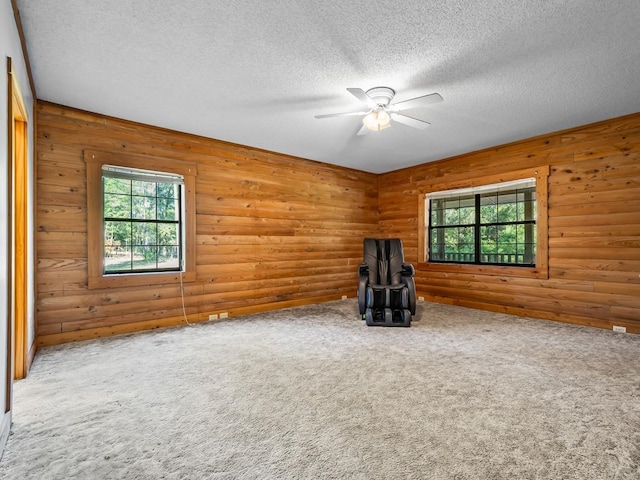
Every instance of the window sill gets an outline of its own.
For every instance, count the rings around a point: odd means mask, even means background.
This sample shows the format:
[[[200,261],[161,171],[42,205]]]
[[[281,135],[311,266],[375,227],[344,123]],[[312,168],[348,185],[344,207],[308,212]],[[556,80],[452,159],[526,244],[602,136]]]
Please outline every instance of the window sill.
[[[88,278],[88,289],[111,288],[143,286],[181,283],[180,273],[176,272],[164,272],[162,273],[150,273],[128,274],[108,275]],[[182,283],[194,282],[196,278],[195,272],[182,272]]]
[[[432,272],[440,272],[479,275],[502,276],[514,277],[531,278],[548,279],[548,271],[546,268],[534,267],[520,267],[487,265],[455,264],[433,263],[428,263],[422,262],[417,265],[417,271]]]

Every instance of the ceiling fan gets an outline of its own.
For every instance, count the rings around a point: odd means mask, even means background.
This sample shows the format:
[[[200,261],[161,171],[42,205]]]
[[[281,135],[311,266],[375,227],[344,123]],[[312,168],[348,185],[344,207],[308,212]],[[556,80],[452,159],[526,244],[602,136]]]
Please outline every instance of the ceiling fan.
[[[391,103],[396,91],[388,87],[375,87],[365,91],[359,88],[347,88],[348,91],[368,107],[368,110],[363,111],[316,115],[314,117],[318,119],[345,116],[364,116],[363,125],[356,135],[364,135],[372,131],[378,131],[389,127],[393,121],[418,129],[425,129],[431,123],[405,115],[397,112],[410,108],[419,107],[443,101],[442,97],[437,93],[421,96],[395,103]]]

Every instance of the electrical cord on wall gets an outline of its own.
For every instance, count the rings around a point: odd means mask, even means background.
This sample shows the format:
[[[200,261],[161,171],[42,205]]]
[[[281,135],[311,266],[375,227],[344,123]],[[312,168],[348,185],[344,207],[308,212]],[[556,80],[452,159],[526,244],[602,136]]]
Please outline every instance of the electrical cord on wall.
[[[182,305],[183,315],[185,323],[190,326],[194,326],[194,324],[189,322],[186,313],[185,303],[184,296],[183,275],[182,269],[181,269],[179,274],[180,278],[180,286]]]

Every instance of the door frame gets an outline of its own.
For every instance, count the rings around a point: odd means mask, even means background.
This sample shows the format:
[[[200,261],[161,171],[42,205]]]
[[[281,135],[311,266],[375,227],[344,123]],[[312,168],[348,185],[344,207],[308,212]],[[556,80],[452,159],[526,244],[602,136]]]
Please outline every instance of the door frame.
[[[8,285],[7,380],[6,411],[11,409],[11,382],[15,379],[20,379],[26,376],[28,365],[28,281],[28,115],[16,75],[13,69],[11,58],[7,56],[8,88],[8,155],[7,178],[8,182],[7,195],[8,221],[7,235],[8,247],[7,270]]]

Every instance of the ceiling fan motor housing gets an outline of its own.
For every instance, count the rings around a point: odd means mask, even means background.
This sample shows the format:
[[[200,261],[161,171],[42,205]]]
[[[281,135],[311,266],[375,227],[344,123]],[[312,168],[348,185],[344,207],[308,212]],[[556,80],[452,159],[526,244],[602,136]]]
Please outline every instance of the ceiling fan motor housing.
[[[424,95],[393,104],[391,103],[396,91],[389,87],[378,86],[365,91],[359,88],[347,88],[347,91],[367,106],[368,110],[363,111],[316,115],[315,118],[326,118],[348,116],[363,116],[363,125],[356,135],[364,135],[370,130],[378,131],[390,126],[391,120],[413,128],[422,130],[429,126],[429,122],[399,113],[403,109],[427,105],[442,101],[442,97],[436,93]]]
[[[391,88],[387,87],[375,87],[366,91],[366,93],[376,104],[380,106],[387,107],[395,95],[395,91]]]

